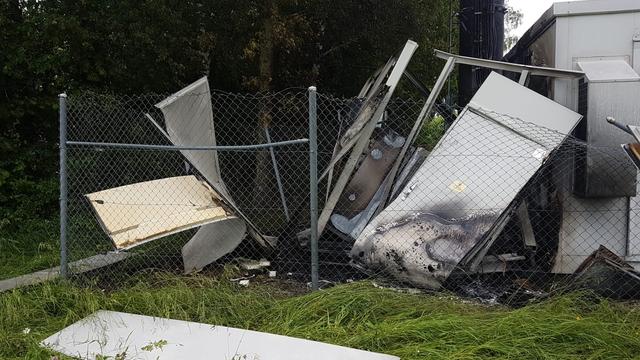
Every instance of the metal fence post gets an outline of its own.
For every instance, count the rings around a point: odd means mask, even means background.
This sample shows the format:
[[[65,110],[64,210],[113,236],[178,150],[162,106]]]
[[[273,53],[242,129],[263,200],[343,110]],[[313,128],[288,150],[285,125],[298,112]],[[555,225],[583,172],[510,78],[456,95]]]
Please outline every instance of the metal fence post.
[[[60,190],[60,194],[59,198],[60,202],[60,276],[63,278],[68,278],[67,240],[67,176],[66,161],[67,155],[66,151],[67,143],[67,97],[66,93],[59,94],[59,154],[60,168],[59,172]]]
[[[310,234],[311,256],[311,276],[312,290],[317,290],[319,277],[318,250],[318,187],[317,164],[317,92],[316,87],[312,86],[308,88],[309,94],[309,146],[310,180]]]

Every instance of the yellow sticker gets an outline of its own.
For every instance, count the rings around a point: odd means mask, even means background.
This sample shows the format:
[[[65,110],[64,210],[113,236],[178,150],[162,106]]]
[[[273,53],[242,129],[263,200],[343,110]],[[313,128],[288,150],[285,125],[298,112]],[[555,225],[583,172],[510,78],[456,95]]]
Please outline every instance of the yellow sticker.
[[[455,192],[461,193],[462,192],[466,189],[466,185],[461,181],[457,180],[455,181],[449,185],[449,189],[450,189]]]

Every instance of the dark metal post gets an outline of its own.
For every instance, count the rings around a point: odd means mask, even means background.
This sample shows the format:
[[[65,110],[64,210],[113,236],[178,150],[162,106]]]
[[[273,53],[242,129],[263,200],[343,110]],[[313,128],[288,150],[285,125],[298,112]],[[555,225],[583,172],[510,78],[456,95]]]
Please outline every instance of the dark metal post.
[[[311,274],[312,290],[317,290],[319,278],[318,241],[318,185],[317,162],[317,100],[316,87],[312,86],[309,89],[309,150],[310,172],[310,234],[311,256]]]
[[[59,172],[60,190],[60,194],[59,198],[60,202],[60,276],[63,278],[68,278],[67,240],[67,194],[68,188],[66,163],[67,155],[66,151],[67,141],[67,95],[63,93],[59,95],[59,156],[60,168]]]

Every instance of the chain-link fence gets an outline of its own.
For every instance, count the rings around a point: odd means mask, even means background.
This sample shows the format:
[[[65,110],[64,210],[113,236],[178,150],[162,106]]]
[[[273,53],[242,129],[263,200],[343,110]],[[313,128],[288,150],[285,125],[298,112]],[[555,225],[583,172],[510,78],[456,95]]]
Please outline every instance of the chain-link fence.
[[[633,298],[640,294],[639,277],[632,266],[640,265],[640,206],[636,196],[636,169],[620,147],[593,147],[574,136],[528,122],[514,116],[470,107],[457,116],[443,104],[437,104],[412,142],[408,137],[425,104],[424,99],[394,98],[387,105],[353,164],[349,164],[346,138],[362,136],[352,128],[366,109],[366,100],[337,98],[321,93],[317,95],[317,112],[318,226],[317,251],[319,279],[332,283],[373,277],[389,285],[451,291],[492,301],[515,303],[547,296],[554,291],[587,288],[614,298]],[[71,271],[111,281],[145,269],[156,268],[177,272],[214,272],[233,262],[248,274],[311,282],[313,239],[310,184],[309,105],[310,95],[307,89],[292,89],[274,94],[242,95],[217,91],[168,97],[157,95],[131,97],[91,94],[68,97],[67,171],[68,175],[68,259]]]

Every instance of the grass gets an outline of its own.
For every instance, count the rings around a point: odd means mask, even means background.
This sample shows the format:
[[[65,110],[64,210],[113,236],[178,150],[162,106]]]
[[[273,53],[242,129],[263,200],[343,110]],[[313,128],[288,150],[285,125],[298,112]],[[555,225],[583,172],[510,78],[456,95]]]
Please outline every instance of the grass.
[[[5,219],[0,220],[0,280],[53,267],[59,264],[58,228],[59,224],[57,220],[24,218],[24,219]]]
[[[567,295],[516,310],[475,304],[445,295],[411,295],[376,288],[366,282],[343,285],[315,293],[293,296],[274,290],[273,285],[253,283],[249,288],[239,288],[222,277],[218,280],[201,276],[191,277],[158,274],[138,277],[118,290],[108,293],[97,288],[81,288],[65,282],[50,283],[36,287],[0,294],[0,359],[50,359],[52,354],[39,347],[39,341],[66,326],[100,309],[121,311],[265,331],[397,355],[404,359],[466,359],[491,358],[514,359],[619,359],[640,358],[640,309],[630,304],[615,303],[582,294]],[[31,330],[26,334],[22,331],[27,328]]]

